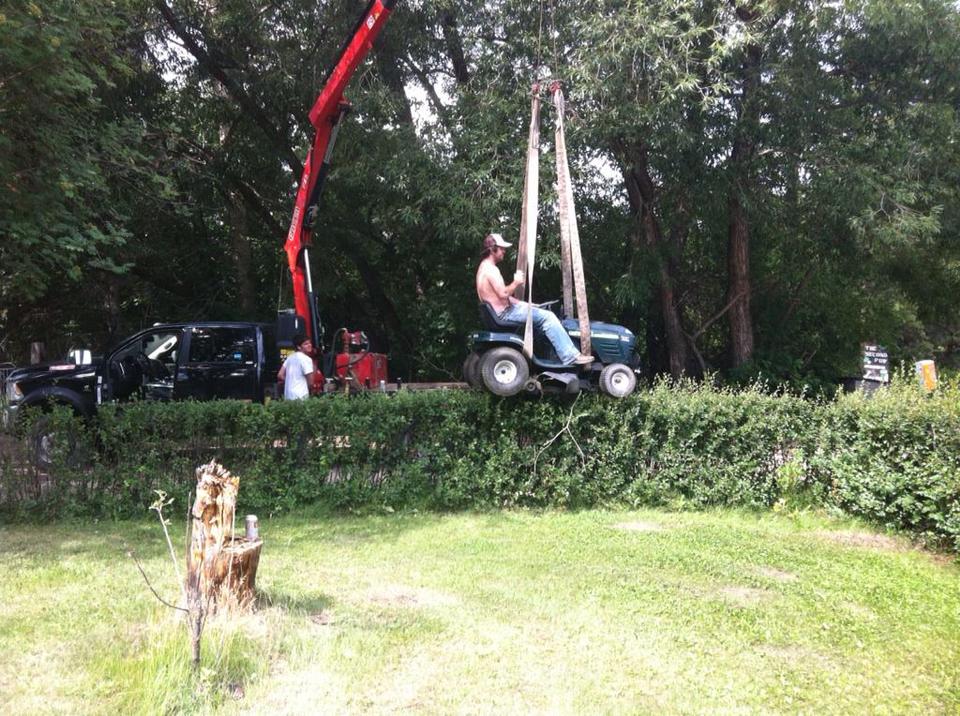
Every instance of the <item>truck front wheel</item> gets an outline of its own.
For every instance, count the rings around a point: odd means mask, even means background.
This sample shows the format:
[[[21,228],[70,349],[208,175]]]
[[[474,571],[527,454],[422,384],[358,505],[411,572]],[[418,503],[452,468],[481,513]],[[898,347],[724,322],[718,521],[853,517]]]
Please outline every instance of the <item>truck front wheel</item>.
[[[69,424],[57,424],[50,415],[40,415],[30,427],[28,433],[30,456],[35,466],[43,471],[59,464],[74,467],[80,462],[80,452],[75,427]]]

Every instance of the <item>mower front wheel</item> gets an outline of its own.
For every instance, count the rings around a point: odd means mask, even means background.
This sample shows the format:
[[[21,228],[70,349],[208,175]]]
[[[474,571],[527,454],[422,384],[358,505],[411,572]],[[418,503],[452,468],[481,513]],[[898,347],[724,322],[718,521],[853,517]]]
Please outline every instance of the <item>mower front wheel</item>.
[[[606,366],[602,369],[599,379],[599,384],[601,391],[615,398],[623,398],[629,395],[634,391],[636,384],[636,375],[630,367],[621,363],[614,363]]]
[[[496,395],[504,397],[515,395],[523,390],[529,376],[529,367],[525,357],[518,351],[509,347],[502,346],[490,350],[483,354],[480,360],[480,372],[483,383],[489,391]]]

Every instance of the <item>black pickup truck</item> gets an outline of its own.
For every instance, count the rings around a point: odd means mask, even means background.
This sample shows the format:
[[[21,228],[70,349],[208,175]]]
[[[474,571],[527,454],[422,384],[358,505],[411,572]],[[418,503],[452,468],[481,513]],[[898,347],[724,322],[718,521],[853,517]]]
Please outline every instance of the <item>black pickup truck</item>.
[[[274,393],[280,358],[274,325],[242,322],[188,322],[156,325],[130,336],[99,359],[84,365],[67,362],[13,369],[7,377],[4,387],[3,428],[12,427],[21,408],[28,406],[67,406],[80,416],[92,417],[101,403],[131,400],[237,399],[261,402]]]

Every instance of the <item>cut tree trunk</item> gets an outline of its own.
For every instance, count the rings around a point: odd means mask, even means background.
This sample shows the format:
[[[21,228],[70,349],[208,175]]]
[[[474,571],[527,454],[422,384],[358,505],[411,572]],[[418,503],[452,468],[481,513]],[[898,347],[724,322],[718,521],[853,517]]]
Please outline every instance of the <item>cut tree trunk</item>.
[[[751,360],[754,348],[753,329],[750,302],[751,287],[749,250],[750,246],[749,224],[741,201],[734,188],[729,203],[728,263],[728,291],[727,298],[731,305],[728,317],[730,332],[732,367],[737,368]]]
[[[240,479],[215,462],[198,467],[196,495],[191,514],[192,520],[187,582],[190,602],[202,604],[205,610],[214,610],[223,605],[247,607],[255,598],[255,581],[262,543],[260,539],[249,540],[233,533],[236,501]]]

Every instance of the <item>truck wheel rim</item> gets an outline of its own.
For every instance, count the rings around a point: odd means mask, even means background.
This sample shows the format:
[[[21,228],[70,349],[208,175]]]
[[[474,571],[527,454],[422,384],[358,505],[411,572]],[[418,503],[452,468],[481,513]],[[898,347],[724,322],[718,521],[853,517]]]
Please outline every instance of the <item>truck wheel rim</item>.
[[[37,448],[38,458],[41,462],[50,463],[53,461],[53,457],[56,446],[56,433],[45,433],[39,439]]]
[[[495,364],[493,372],[496,381],[501,384],[507,384],[511,383],[516,379],[518,372],[516,365],[511,360],[500,360]]]

